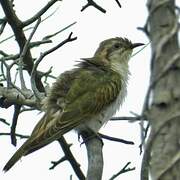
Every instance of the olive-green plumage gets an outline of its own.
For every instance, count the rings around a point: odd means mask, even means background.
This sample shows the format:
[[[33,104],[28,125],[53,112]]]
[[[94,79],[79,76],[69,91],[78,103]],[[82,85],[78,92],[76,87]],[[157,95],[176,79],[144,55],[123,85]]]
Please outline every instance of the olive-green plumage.
[[[55,140],[59,139],[62,135],[75,128],[79,132],[88,129],[97,132],[104,123],[108,121],[110,117],[114,114],[123,100],[126,94],[126,84],[128,76],[128,61],[131,55],[133,48],[143,44],[132,44],[129,40],[121,38],[113,38],[102,42],[96,52],[93,58],[83,59],[77,66],[77,67],[60,75],[57,79],[44,102],[43,110],[46,112],[34,129],[30,137],[12,157],[4,167],[4,171],[8,171],[20,158],[39,149]]]

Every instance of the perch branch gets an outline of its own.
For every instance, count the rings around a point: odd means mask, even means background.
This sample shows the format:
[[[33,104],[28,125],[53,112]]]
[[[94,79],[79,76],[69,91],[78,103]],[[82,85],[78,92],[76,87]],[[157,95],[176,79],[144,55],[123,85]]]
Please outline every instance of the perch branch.
[[[103,168],[104,164],[103,159],[103,152],[102,154],[103,143],[100,137],[96,134],[93,133],[95,132],[87,131],[83,131],[85,132],[81,132],[81,134],[80,134],[86,146],[88,159],[88,167],[86,179],[89,180],[98,180],[102,179]]]

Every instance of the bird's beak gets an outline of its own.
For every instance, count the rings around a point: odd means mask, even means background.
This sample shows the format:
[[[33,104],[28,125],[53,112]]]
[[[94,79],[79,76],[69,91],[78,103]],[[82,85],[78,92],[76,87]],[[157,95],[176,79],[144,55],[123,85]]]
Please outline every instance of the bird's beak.
[[[142,43],[134,43],[133,45],[132,43],[131,49],[133,49],[140,46],[145,45]]]

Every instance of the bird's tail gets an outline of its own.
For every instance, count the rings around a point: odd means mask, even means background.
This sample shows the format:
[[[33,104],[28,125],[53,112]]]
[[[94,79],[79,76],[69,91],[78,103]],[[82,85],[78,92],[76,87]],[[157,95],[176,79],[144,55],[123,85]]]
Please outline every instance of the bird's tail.
[[[27,143],[26,144],[27,140],[15,153],[11,158],[6,164],[3,169],[3,171],[7,172],[20,158],[26,154],[26,152],[25,147]]]

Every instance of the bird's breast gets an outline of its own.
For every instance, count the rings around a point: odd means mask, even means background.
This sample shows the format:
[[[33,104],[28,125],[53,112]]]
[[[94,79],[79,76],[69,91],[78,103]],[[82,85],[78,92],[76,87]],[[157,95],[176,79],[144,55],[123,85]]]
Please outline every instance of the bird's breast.
[[[125,98],[127,93],[126,82],[127,81],[123,81],[121,88],[121,89],[115,100],[103,109],[97,114],[92,117],[93,118],[88,119],[82,124],[75,129],[79,132],[83,131],[87,129],[90,129],[95,132],[98,132],[101,127],[115,114],[123,102]]]

